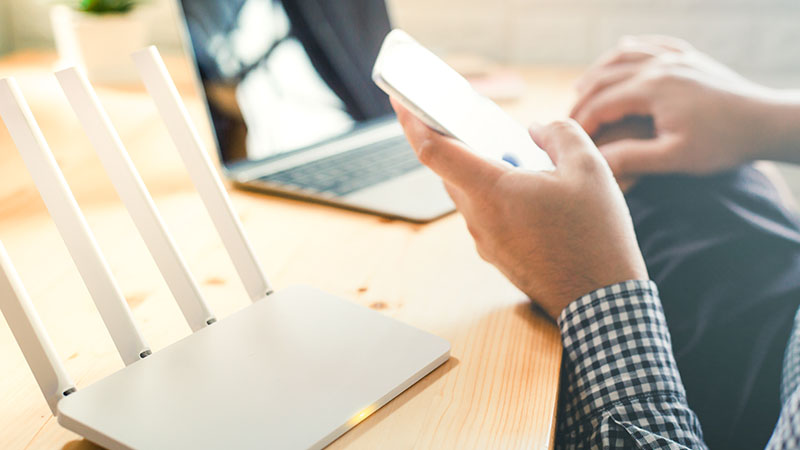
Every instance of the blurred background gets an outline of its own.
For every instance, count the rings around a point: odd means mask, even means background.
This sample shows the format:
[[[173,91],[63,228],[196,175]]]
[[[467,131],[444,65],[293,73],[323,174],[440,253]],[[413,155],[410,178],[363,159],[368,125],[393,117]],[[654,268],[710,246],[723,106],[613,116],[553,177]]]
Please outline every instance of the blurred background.
[[[424,44],[446,58],[473,62],[456,68],[474,67],[493,62],[516,65],[579,66],[587,65],[626,34],[656,33],[673,35],[688,40],[698,48],[757,81],[776,87],[800,86],[800,0],[428,0],[387,0],[394,25],[405,29]],[[173,0],[109,0],[133,5],[125,21],[110,25],[112,33],[86,25],[83,42],[75,43],[70,28],[84,20],[62,2],[50,0],[0,0],[0,56],[34,50],[54,51],[57,41],[60,54],[69,53],[69,46],[80,47],[85,59],[92,56],[115,73],[102,73],[103,66],[90,75],[94,81],[132,74],[134,70],[120,70],[119,65],[128,63],[127,53],[149,42],[157,44],[164,54],[181,54],[181,39]],[[782,167],[796,195],[800,194],[800,170]],[[118,58],[115,62],[109,53],[115,53]],[[56,39],[60,33],[67,38]]]
[[[800,78],[800,59],[796,50],[800,41],[800,1],[793,0],[458,0],[388,0],[395,23],[441,54],[456,53],[476,54],[499,62],[561,64],[579,65],[588,63],[624,34],[663,33],[681,37],[745,74],[771,84],[791,84]],[[45,0],[1,0],[0,5],[0,54],[27,48],[54,48],[54,42],[49,10],[54,2]],[[171,0],[147,0],[131,12],[141,17],[149,29],[150,38],[164,50],[177,51],[180,45]]]

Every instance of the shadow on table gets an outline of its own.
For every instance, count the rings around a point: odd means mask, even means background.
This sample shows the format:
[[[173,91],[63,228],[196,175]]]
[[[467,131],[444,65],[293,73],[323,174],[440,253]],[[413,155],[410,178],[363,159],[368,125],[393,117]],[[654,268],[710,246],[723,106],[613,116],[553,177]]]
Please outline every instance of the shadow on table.
[[[400,408],[406,403],[438,380],[457,366],[461,362],[456,358],[450,355],[450,358],[442,365],[400,394],[368,417],[362,422],[352,428],[345,433],[340,438],[348,435],[364,433],[368,431],[380,423],[383,419],[388,417],[394,411]]]
[[[79,440],[74,440],[69,442],[62,447],[62,450],[94,450],[103,449],[103,448],[85,439],[81,439]]]

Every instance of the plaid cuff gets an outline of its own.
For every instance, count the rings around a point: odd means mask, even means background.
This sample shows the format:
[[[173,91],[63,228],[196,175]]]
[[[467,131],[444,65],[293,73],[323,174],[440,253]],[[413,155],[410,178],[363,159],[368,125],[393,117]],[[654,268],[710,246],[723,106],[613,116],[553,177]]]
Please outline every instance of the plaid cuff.
[[[768,450],[781,450],[796,449],[800,448],[800,391],[797,390],[787,398],[783,405],[780,417],[766,448]]]
[[[671,349],[671,342],[655,282],[633,280],[605,287],[584,296],[570,304],[557,319],[562,335],[565,381],[566,385],[562,393],[562,425],[570,432],[579,434],[591,427],[590,423],[597,415],[618,405],[648,399],[677,400],[685,402],[685,393]]]

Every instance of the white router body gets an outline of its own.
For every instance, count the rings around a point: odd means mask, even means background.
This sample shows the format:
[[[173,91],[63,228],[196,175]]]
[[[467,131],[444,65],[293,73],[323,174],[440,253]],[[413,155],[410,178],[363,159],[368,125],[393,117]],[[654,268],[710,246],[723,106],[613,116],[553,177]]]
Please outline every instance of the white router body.
[[[127,367],[83,389],[77,390],[63,366],[4,248],[0,244],[0,307],[52,411],[61,425],[104,447],[144,449],[177,448],[262,448],[303,449],[324,447],[447,360],[451,348],[445,340],[313,288],[300,286],[274,293],[260,267],[219,178],[204,149],[157,51],[152,47],[134,54],[134,59],[253,303],[219,322],[205,302],[121,142],[84,75],[72,68],[57,73],[58,79],[194,333],[156,353],[151,352],[135,323],[39,128],[13,79],[0,80],[0,115],[6,123]]]
[[[282,290],[156,353],[64,398],[58,405],[58,420],[60,424],[101,445],[111,448],[183,448],[190,449],[263,448],[288,449],[322,448],[448,359],[449,346],[446,341],[364,308],[308,287],[295,287]]]

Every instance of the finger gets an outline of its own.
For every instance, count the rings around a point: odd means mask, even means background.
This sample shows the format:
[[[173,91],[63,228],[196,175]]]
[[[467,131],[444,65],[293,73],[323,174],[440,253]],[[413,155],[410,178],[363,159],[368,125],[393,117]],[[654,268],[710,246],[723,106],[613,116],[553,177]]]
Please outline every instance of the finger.
[[[569,172],[579,160],[588,156],[596,156],[598,151],[590,138],[573,119],[564,121],[557,121],[545,126],[531,126],[529,132],[535,143],[547,153],[560,172]]]
[[[620,64],[643,62],[663,53],[662,49],[651,45],[633,44],[626,44],[614,48],[605,53],[586,69],[585,75],[580,78],[576,84],[576,87],[583,83],[584,78],[591,75],[596,70]]]
[[[471,197],[453,185],[446,182],[444,182],[445,189],[453,201],[458,211],[464,219],[471,234],[476,240],[479,235],[477,231],[479,229],[476,223],[476,219],[473,213],[476,207],[475,199]],[[480,206],[476,206],[479,211],[485,209]],[[480,205],[480,199],[477,204]]]
[[[690,44],[679,39],[666,36],[654,35],[649,35],[645,36],[623,36],[615,47],[603,54],[592,64],[587,69],[586,74],[598,69],[618,64],[623,64],[635,62],[644,62],[667,52],[677,52],[686,51],[692,48]]]
[[[610,79],[614,80],[622,78],[626,78],[640,71],[644,64],[638,61],[636,62],[628,62],[608,66],[600,67],[590,71],[585,72],[581,79],[576,83],[575,88],[579,94],[583,95],[592,90],[597,84],[604,84],[603,82]]]
[[[577,89],[578,93],[578,97],[575,104],[572,109],[572,112],[578,111],[581,107],[595,96],[607,88],[631,78],[641,71],[643,64],[640,63],[636,64],[631,63],[622,65],[612,66],[607,68],[594,71],[592,75],[587,77]]]
[[[606,144],[599,148],[616,177],[623,178],[646,174],[674,172],[678,161],[674,155],[674,151],[678,145],[678,138],[667,135],[651,139],[625,139]]]
[[[616,122],[628,116],[635,115],[645,116],[650,114],[647,98],[647,93],[643,91],[642,87],[634,78],[607,88],[580,105],[571,112],[570,116],[578,122],[588,134],[593,135],[601,125]]]
[[[619,187],[621,191],[625,194],[631,190],[635,186],[638,181],[638,177],[628,176],[624,176],[622,177],[617,177],[616,179]]]
[[[444,188],[452,200],[458,210],[461,211],[467,208],[468,203],[469,199],[464,193],[453,185],[445,181],[443,181]]]
[[[482,206],[479,201],[476,205],[475,199],[466,194],[458,188],[445,182],[444,185],[446,190],[453,200],[456,205],[458,211],[461,215],[470,234],[473,238],[477,250],[482,259],[488,260],[486,255],[482,250],[481,242],[487,234],[482,232],[481,219],[486,217],[486,208]]]
[[[445,181],[452,184],[462,190],[468,192],[478,189],[485,189],[494,185],[495,181],[506,171],[503,167],[477,156],[458,141],[440,134],[430,128],[393,98],[392,105],[395,109],[399,121],[410,144],[421,162],[432,169]]]
[[[682,39],[671,36],[655,34],[648,34],[646,35],[641,35],[633,37],[636,41],[658,46],[665,50],[673,52],[685,52],[695,49],[689,42]]]

